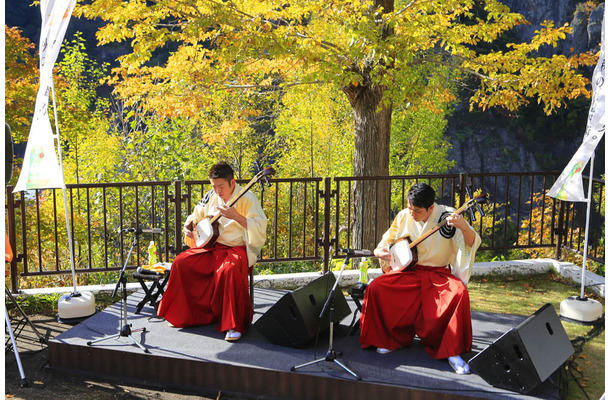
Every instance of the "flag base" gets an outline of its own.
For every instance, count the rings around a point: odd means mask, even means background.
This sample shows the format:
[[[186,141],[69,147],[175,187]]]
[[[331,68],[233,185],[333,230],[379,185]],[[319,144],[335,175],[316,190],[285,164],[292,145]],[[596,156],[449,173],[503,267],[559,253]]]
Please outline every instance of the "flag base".
[[[563,300],[560,305],[560,318],[566,321],[586,325],[592,324],[603,316],[603,308],[600,302],[585,297],[573,296]]]
[[[63,294],[58,301],[58,320],[63,321],[72,321],[85,319],[95,314],[96,310],[95,305],[95,299],[93,294],[87,290],[82,292],[76,292]]]

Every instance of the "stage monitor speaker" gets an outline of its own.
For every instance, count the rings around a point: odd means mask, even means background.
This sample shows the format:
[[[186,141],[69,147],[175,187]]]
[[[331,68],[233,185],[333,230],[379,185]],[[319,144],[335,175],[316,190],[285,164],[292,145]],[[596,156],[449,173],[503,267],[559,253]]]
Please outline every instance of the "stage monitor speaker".
[[[292,292],[286,294],[282,297],[264,314],[258,319],[254,325],[261,334],[271,343],[291,347],[303,347],[312,341],[318,333],[327,331],[330,325],[329,308],[325,311],[324,317],[320,319],[319,317],[329,294],[336,280],[333,273],[330,272],[316,279],[305,286]],[[333,295],[334,305],[333,322],[337,323],[351,313],[350,309],[340,289],[336,289]]]
[[[574,349],[552,305],[546,304],[516,327],[507,332],[469,361],[471,370],[479,375],[490,385],[522,393],[526,393],[544,381],[554,372],[574,353]]]

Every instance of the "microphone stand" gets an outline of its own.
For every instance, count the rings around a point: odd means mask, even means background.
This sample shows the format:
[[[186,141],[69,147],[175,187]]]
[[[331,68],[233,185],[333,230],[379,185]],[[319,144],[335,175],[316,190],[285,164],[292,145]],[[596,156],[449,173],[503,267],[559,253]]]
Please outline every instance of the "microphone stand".
[[[325,357],[311,361],[306,363],[291,367],[290,370],[294,371],[297,369],[324,361],[334,362],[358,380],[362,380],[361,377],[356,374],[343,364],[336,359],[337,355],[333,347],[333,330],[334,324],[333,320],[334,304],[334,300],[333,295],[336,288],[349,261],[351,255],[349,251],[345,258],[337,279],[334,284],[319,316],[321,320],[324,316],[327,307],[329,307],[329,317],[330,321],[329,338],[329,346]]]
[[[120,272],[119,280],[118,281],[111,297],[115,297],[120,286],[122,286],[122,300],[121,317],[123,321],[123,324],[118,333],[113,335],[106,336],[96,340],[87,342],[87,345],[92,345],[99,342],[110,339],[122,337],[127,337],[136,345],[146,353],[150,353],[151,352],[132,336],[132,333],[139,331],[146,332],[146,328],[142,328],[131,330],[131,324],[128,324],[127,315],[127,291],[126,287],[127,283],[127,278],[125,274],[125,271],[133,250],[138,240],[140,234],[139,230],[135,230],[135,234],[128,255]]]
[[[13,332],[10,320],[7,309],[5,303],[5,321],[6,327],[9,333],[12,344],[13,349],[17,364],[21,379],[21,386],[26,388],[29,384],[26,378],[19,353],[19,352]]]

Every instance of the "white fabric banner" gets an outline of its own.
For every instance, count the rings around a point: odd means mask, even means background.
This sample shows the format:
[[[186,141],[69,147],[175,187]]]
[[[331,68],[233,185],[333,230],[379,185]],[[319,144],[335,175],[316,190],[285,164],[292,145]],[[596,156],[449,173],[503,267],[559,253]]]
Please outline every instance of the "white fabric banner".
[[[568,164],[549,191],[548,195],[561,200],[587,202],[583,189],[582,172],[589,161],[605,132],[605,103],[604,82],[605,76],[604,29],[602,26],[602,32],[601,51],[599,60],[592,77],[593,92],[586,131],[581,145]]]
[[[49,107],[49,97],[52,85],[52,73],[76,0],[42,0],[41,4],[42,24],[39,47],[40,63],[40,84],[36,100],[34,113],[21,172],[17,183],[14,192],[32,189],[51,188],[64,188],[65,184],[63,174],[55,152],[54,137],[48,113]]]

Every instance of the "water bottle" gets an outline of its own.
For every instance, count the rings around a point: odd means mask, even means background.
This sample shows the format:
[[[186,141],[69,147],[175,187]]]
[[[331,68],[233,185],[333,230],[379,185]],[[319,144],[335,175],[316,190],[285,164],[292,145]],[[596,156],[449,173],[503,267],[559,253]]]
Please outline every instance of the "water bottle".
[[[362,257],[361,260],[359,267],[360,276],[359,277],[359,281],[363,283],[368,283],[368,268],[367,261],[366,257]]]
[[[157,263],[157,257],[156,253],[157,249],[154,241],[150,241],[150,243],[148,249],[149,265],[153,265]]]

